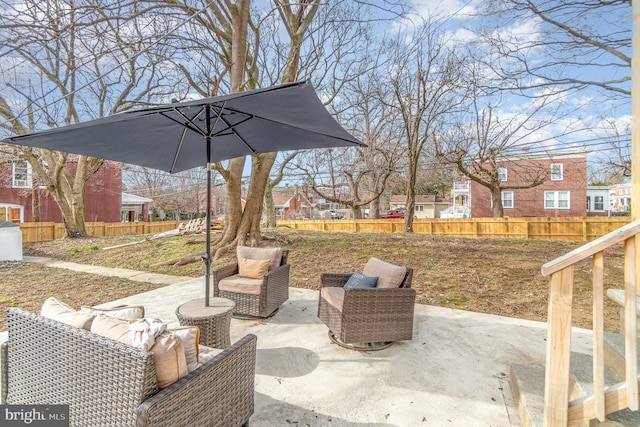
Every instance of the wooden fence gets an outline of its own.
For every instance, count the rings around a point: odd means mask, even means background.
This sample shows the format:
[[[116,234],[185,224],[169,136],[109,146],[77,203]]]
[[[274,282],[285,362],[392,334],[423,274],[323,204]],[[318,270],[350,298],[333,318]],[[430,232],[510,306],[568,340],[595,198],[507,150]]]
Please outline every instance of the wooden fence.
[[[630,223],[630,217],[570,217],[566,218],[478,218],[456,219],[414,219],[413,228],[414,233],[460,237],[505,238],[555,240],[588,241],[595,239]],[[278,225],[300,230],[340,232],[379,232],[392,233],[404,231],[404,219],[373,219],[351,220],[279,220]],[[86,223],[88,234],[95,236],[113,236],[127,234],[154,234],[178,228],[179,222],[174,221],[156,222],[109,223],[99,222]],[[64,225],[60,223],[46,222],[42,223],[20,223],[23,243],[31,243],[58,239],[64,237]]]
[[[413,228],[414,233],[463,237],[536,239],[549,240],[591,241],[631,222],[629,217],[576,217],[554,218],[477,218],[455,219],[414,219]],[[278,225],[300,230],[343,232],[382,232],[391,233],[404,231],[404,220],[400,219],[393,220],[381,219],[343,220],[295,220],[278,221]]]
[[[179,222],[175,221],[162,221],[160,222],[138,222],[116,223],[94,222],[86,223],[86,228],[88,233],[93,236],[105,236],[149,234],[154,234],[175,229],[178,227]],[[20,223],[23,244],[54,240],[64,237],[65,233],[64,224],[51,222],[42,222],[38,223]]]

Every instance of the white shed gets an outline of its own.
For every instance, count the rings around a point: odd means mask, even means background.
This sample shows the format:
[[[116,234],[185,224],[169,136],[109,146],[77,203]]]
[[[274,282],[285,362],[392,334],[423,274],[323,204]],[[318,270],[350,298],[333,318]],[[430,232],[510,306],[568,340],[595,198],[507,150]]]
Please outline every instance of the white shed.
[[[19,225],[6,221],[0,220],[0,261],[23,261],[22,242],[22,237]]]

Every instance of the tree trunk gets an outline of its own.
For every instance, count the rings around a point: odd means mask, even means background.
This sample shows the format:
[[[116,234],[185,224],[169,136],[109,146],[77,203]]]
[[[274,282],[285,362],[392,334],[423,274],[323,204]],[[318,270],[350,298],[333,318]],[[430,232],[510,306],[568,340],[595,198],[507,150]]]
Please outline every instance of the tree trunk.
[[[362,219],[362,211],[360,207],[361,206],[351,206],[351,210],[353,218],[354,219]]]
[[[89,170],[95,167],[91,159],[85,156],[78,156],[74,173],[68,167],[66,155],[60,155],[47,151],[43,151],[42,156],[46,164],[52,167],[51,177],[43,167],[40,160],[31,153],[27,158],[40,179],[44,183],[60,209],[62,214],[66,237],[87,237],[87,233],[84,218],[84,187],[89,176]]]
[[[501,187],[495,187],[491,189],[493,206],[493,218],[500,218],[504,216],[501,194]]]
[[[380,198],[378,197],[369,204],[369,211],[368,218],[379,218],[380,210]]]
[[[261,239],[261,233],[260,224],[262,213],[264,197],[270,172],[276,158],[277,153],[266,153],[252,156],[252,169],[250,185],[247,195],[247,200],[242,220],[241,228],[249,234],[247,243],[250,245],[256,245]],[[241,242],[243,236],[239,236]]]
[[[414,156],[416,157],[410,155],[410,159],[407,188],[407,200],[405,208],[405,232],[413,232],[413,213],[415,210],[415,190],[417,178],[417,174],[418,160],[419,156]]]
[[[241,189],[242,181],[242,173],[244,169],[245,161],[245,157],[230,159],[227,171],[220,171],[226,182],[225,217],[225,225],[224,232],[220,240],[214,244],[218,247],[213,258],[216,259],[221,255],[226,246],[234,242],[238,235],[241,220],[243,215],[242,210],[241,200],[242,193]]]
[[[34,183],[32,190],[32,221],[35,222],[40,222],[41,218],[40,213],[40,194],[39,189],[38,189],[36,184]]]
[[[220,240],[214,244],[218,246],[212,258],[218,259],[224,251],[236,241],[242,232],[241,225],[243,213],[241,195],[242,176],[245,163],[245,157],[230,159],[226,171],[218,169],[226,182],[225,223],[225,230]],[[237,93],[245,89],[245,61],[248,53],[247,38],[250,0],[237,0],[235,4],[229,2],[228,6],[232,24],[230,48],[231,52],[231,61],[229,74],[230,78],[230,93]]]
[[[275,203],[273,197],[273,187],[270,182],[268,184],[264,196],[263,212],[264,222],[266,228],[274,228],[277,224],[276,220]]]

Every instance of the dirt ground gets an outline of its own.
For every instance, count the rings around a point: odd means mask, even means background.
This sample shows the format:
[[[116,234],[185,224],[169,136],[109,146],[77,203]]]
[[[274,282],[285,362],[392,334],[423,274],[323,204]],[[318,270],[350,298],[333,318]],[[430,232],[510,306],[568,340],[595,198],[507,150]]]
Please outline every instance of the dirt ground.
[[[415,234],[331,233],[279,230],[261,244],[265,246],[280,245],[290,250],[289,262],[291,266],[290,284],[294,287],[317,289],[321,271],[352,272],[361,270],[371,256],[412,267],[414,271],[412,287],[417,290],[417,303],[540,321],[546,321],[548,298],[548,279],[541,275],[540,269],[543,264],[577,247],[581,243],[503,239],[466,239]],[[55,296],[75,307],[96,305],[152,289],[158,285],[132,282],[126,279],[99,276],[47,267],[27,262],[0,262],[0,311],[0,330],[6,330],[5,312],[7,307],[14,306],[37,312],[46,297]],[[88,264],[127,268],[145,271],[196,277],[204,275],[204,266],[199,262],[180,266],[156,265],[186,255],[204,252],[204,236],[182,236],[159,239],[104,251],[105,247],[141,240],[141,236],[125,236],[116,238],[67,239],[25,246],[24,255],[35,255]],[[584,260],[575,270],[573,326],[591,328],[591,260]],[[621,246],[607,251],[605,255],[605,288],[623,288],[623,255]],[[617,332],[619,319],[617,306],[605,297],[605,329]],[[234,259],[231,255],[217,261],[221,264]]]

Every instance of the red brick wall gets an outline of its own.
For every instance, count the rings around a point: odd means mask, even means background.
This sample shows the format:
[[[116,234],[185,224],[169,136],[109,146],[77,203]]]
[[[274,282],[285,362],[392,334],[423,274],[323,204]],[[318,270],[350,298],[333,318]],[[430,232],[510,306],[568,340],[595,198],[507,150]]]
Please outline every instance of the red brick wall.
[[[121,195],[122,189],[121,170],[118,163],[106,162],[98,172],[90,177],[85,187],[85,221],[91,222],[95,221],[114,222],[120,222]],[[18,188],[11,188],[12,165],[11,163],[0,166],[0,203],[16,204],[24,206],[24,221],[29,222],[33,221],[32,206],[32,193],[30,189]],[[45,222],[62,222],[61,212],[53,198],[49,196],[47,190],[40,190],[40,221]]]
[[[505,162],[500,165],[507,168],[507,181],[503,182],[504,186],[521,184],[531,181],[527,179],[527,170],[530,171],[534,168],[543,168],[550,171],[552,163],[557,164],[563,164],[563,179],[559,181],[552,181],[550,175],[543,184],[529,189],[507,189],[503,191],[513,191],[514,208],[504,208],[504,216],[517,217],[527,216],[544,217],[586,216],[586,158],[567,158],[545,159],[533,161],[521,161]],[[472,181],[470,186],[471,212],[471,217],[493,217],[493,212],[491,202],[491,195],[489,190],[477,183]],[[570,209],[545,209],[544,204],[544,191],[570,191]]]

